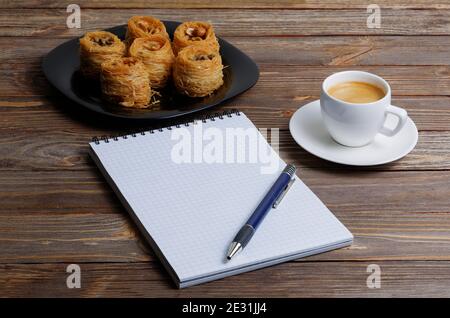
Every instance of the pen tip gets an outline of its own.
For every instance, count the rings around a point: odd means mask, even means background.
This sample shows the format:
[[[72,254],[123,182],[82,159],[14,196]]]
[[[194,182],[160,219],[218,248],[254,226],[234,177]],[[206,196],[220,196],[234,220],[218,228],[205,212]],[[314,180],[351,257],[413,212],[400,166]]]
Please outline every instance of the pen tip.
[[[227,258],[227,260],[231,260],[232,257],[238,252],[242,249],[242,247],[241,243],[235,242],[233,242],[230,246],[228,252],[226,256]]]

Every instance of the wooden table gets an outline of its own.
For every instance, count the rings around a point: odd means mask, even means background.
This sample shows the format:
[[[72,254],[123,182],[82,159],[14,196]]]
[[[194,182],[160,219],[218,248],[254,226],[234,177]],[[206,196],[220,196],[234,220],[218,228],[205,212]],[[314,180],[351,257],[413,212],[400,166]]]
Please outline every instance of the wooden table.
[[[228,297],[243,296],[307,297],[314,296],[450,296],[450,2],[421,0],[376,1],[381,7],[381,28],[367,29],[367,5],[373,1],[343,0],[268,1],[201,1],[77,0],[82,9],[82,29],[66,28],[66,1],[2,1],[0,8],[0,296],[166,296],[171,297],[216,296]],[[300,166],[300,176],[354,234],[356,239],[351,247],[182,290],[176,290],[167,274],[87,155],[88,143],[92,136],[123,132],[137,127],[125,127],[98,120],[90,114],[73,111],[76,107],[54,91],[45,80],[40,67],[41,58],[52,48],[87,31],[125,23],[131,15],[144,14],[172,20],[211,20],[218,34],[248,54],[260,65],[261,78],[255,87],[220,108],[238,108],[244,111],[258,127],[280,128],[280,155]],[[318,98],[320,82],[330,73],[350,69],[368,70],[384,77],[392,84],[394,104],[405,107],[419,128],[419,141],[412,153],[397,162],[373,168],[355,168],[328,163],[307,153],[294,142],[288,131],[288,119],[299,106]],[[81,265],[81,289],[68,289],[66,267],[72,263]],[[368,264],[378,264],[381,268],[381,289],[371,289],[366,286]]]

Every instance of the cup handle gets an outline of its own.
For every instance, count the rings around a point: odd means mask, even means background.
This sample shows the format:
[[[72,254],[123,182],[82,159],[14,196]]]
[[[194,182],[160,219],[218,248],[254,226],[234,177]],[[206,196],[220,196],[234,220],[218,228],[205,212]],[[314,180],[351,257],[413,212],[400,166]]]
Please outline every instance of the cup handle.
[[[390,105],[386,108],[385,113],[385,121],[386,121],[388,114],[392,114],[398,118],[398,122],[396,127],[394,129],[390,129],[384,126],[384,122],[379,132],[384,135],[391,137],[395,135],[403,128],[407,121],[408,115],[407,116],[407,111],[401,108],[391,105]]]

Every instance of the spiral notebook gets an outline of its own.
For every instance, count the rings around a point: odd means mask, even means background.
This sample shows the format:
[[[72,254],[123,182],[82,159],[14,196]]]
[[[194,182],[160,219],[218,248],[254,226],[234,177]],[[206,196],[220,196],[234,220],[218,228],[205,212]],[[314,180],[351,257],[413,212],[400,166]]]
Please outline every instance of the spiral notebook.
[[[157,130],[149,130],[121,137],[97,139],[90,143],[90,154],[121,201],[132,217],[179,288],[206,282],[350,245],[354,237],[298,177],[278,207],[269,213],[246,248],[228,263],[224,257],[231,240],[250,215],[284,168],[286,164],[271,147],[262,134],[242,112],[234,112]],[[251,154],[252,145],[257,146],[256,156]],[[234,142],[230,142],[227,138],[233,138]]]

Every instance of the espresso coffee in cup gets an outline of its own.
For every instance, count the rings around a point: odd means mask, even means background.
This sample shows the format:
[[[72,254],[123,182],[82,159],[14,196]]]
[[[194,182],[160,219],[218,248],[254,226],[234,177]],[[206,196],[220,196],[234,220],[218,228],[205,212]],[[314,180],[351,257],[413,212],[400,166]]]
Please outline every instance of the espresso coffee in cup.
[[[353,147],[360,147],[368,144],[372,142],[377,134],[382,134],[388,137],[391,137],[399,133],[404,126],[408,118],[407,113],[404,109],[391,105],[391,89],[388,83],[383,79],[377,75],[361,71],[344,71],[332,75],[323,81],[320,101],[322,118],[329,133],[334,140],[343,145]],[[387,116],[393,116],[397,117],[397,125],[393,128],[385,126]]]
[[[328,89],[328,94],[335,98],[345,102],[358,104],[362,104],[369,103],[377,101],[381,99],[386,95],[383,89],[375,85],[369,83],[363,82],[350,81],[336,84],[332,86]]]

